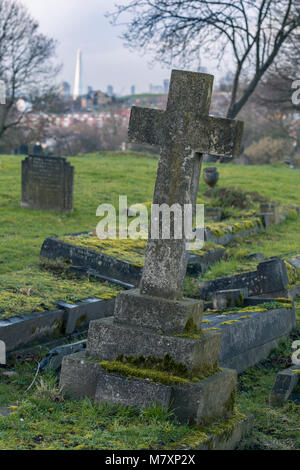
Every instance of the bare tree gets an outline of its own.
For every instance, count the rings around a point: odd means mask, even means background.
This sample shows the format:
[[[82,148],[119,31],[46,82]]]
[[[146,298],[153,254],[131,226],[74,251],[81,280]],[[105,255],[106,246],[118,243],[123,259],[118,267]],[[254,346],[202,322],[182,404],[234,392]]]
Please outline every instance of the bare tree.
[[[300,108],[300,104],[294,103],[292,99],[293,87],[293,83],[300,78],[300,54],[294,53],[297,49],[290,44],[287,48],[283,60],[275,63],[259,85],[253,97],[253,102],[260,110],[267,109],[267,119],[274,124],[282,135],[286,137],[292,144],[292,149],[290,153],[290,161],[293,162],[293,159],[296,154],[300,155],[300,122],[299,118]],[[298,41],[300,41],[300,35],[298,35]]]
[[[6,104],[0,106],[0,139],[11,128],[19,124],[23,116],[17,112],[15,105],[17,97],[28,96],[34,90],[38,90],[39,94],[43,92],[58,71],[58,67],[54,66],[53,61],[55,54],[56,42],[52,39],[47,37],[39,32],[39,24],[32,18],[23,4],[16,0],[0,0],[0,80],[4,81],[6,89]]]
[[[117,24],[120,18],[125,16],[130,18],[127,23],[127,30],[122,36],[129,47],[153,51],[156,58],[169,64],[177,60],[182,67],[197,61],[200,55],[208,54],[220,60],[225,57],[228,61],[228,53],[233,58],[235,69],[230,103],[227,113],[228,117],[235,118],[253,93],[262,78],[282,51],[284,46],[295,34],[300,25],[300,0],[234,0],[230,1],[200,0],[131,0],[128,5],[117,5],[115,11],[110,14],[112,24]],[[295,42],[298,54],[300,50],[299,42]],[[248,84],[243,88],[240,83],[245,82],[245,76]]]

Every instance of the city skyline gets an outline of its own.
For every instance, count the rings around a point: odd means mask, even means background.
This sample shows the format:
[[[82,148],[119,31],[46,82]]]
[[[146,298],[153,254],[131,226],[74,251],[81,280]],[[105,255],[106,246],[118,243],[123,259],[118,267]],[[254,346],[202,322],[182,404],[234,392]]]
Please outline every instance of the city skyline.
[[[71,93],[73,93],[74,78],[76,63],[76,56],[78,48],[82,50],[83,71],[83,88],[85,92],[89,86],[106,92],[108,84],[113,86],[115,93],[123,95],[130,94],[134,85],[136,93],[148,92],[150,84],[156,86],[163,85],[164,80],[170,77],[171,67],[164,67],[160,64],[148,65],[152,58],[149,54],[142,57],[138,51],[132,52],[123,46],[123,42],[119,37],[123,28],[111,26],[104,13],[113,10],[114,4],[111,0],[86,0],[84,3],[80,0],[42,0],[22,0],[30,13],[40,23],[40,31],[58,40],[57,54],[59,63],[63,63],[63,68],[58,78],[58,82],[67,81],[71,86]],[[218,74],[217,70],[211,66],[209,72]],[[208,65],[204,61],[202,65]],[[118,0],[119,4],[123,0]]]

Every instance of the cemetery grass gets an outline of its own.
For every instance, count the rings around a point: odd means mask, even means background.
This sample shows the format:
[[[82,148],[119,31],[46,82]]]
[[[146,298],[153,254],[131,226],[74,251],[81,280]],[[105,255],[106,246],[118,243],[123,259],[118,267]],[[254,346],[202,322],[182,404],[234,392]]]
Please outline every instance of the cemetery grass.
[[[75,169],[74,213],[70,214],[53,213],[27,210],[20,207],[21,193],[21,162],[24,157],[0,155],[0,274],[12,271],[19,271],[30,264],[37,262],[41,246],[46,237],[90,230],[94,231],[98,222],[95,211],[101,203],[113,203],[117,208],[119,195],[127,195],[129,205],[152,200],[157,164],[157,157],[126,152],[104,152],[106,153],[74,157],[69,159]],[[218,165],[222,187],[230,188],[235,187],[246,192],[256,192],[269,199],[285,204],[300,204],[299,171],[283,167],[269,166],[246,166],[230,165]],[[206,279],[236,271],[241,264],[246,268],[246,260],[244,255],[255,250],[265,252],[266,256],[296,251],[300,245],[300,218],[291,220],[281,226],[269,229],[267,234],[249,237],[251,243],[247,241],[235,244],[225,262],[218,263],[207,273]],[[207,186],[201,179],[199,194],[200,200]]]
[[[16,376],[6,377],[0,372],[0,406],[12,405],[10,417],[0,418],[0,449],[113,449],[170,448],[184,438],[193,440],[193,430],[177,424],[170,415],[157,408],[140,412],[120,407],[93,406],[87,399],[82,401],[63,399],[57,388],[56,377],[48,374],[40,374],[32,389],[26,392],[34,377],[39,356],[30,356],[10,363],[8,369],[17,372]],[[0,156],[0,274],[6,276],[10,273],[37,267],[41,245],[46,237],[95,229],[97,224],[96,209],[102,202],[117,204],[119,195],[127,195],[129,204],[148,201],[152,198],[158,158],[137,155],[132,153],[108,153],[98,155],[80,156],[70,159],[75,168],[75,211],[71,214],[34,212],[20,208],[21,166],[22,157]],[[240,444],[241,449],[300,449],[299,423],[300,406],[290,402],[282,408],[269,408],[268,397],[278,371],[290,365],[292,338],[283,342],[279,348],[265,361],[242,374],[239,380],[238,407],[240,412],[254,415],[254,433]],[[250,236],[244,240],[239,240],[227,247],[225,259],[211,268],[204,277],[208,279],[255,268],[257,263],[248,260],[247,255],[258,251],[267,256],[279,255],[285,257],[300,251],[300,220],[291,218],[281,225],[269,228],[265,233]],[[228,188],[235,187],[246,191],[257,192],[269,199],[286,205],[300,204],[299,171],[283,167],[217,165],[221,176],[219,184]],[[187,279],[186,294],[195,293],[198,279]],[[294,339],[300,339],[300,302],[297,301],[298,330],[294,334]],[[200,198],[206,186],[201,181],[199,193]]]

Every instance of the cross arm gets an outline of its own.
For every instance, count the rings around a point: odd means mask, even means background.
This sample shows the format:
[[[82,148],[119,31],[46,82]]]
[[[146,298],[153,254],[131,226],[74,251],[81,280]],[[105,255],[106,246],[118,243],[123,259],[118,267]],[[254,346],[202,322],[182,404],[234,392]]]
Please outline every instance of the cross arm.
[[[211,116],[207,116],[196,120],[193,126],[192,135],[190,135],[190,140],[194,149],[195,150],[201,153],[223,156],[229,156],[236,157],[239,155],[241,142],[243,134],[244,123],[241,121]]]
[[[163,141],[164,119],[165,111],[148,108],[142,108],[133,106],[131,112],[128,134],[128,141],[131,142],[142,143],[146,143],[152,145],[162,145]]]

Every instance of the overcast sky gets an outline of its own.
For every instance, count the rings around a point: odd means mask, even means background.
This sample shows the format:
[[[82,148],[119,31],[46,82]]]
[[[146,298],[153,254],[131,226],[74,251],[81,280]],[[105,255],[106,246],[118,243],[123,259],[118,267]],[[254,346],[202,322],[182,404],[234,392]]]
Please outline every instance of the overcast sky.
[[[22,0],[29,10],[33,17],[39,21],[41,32],[57,39],[59,43],[57,51],[59,60],[64,66],[60,77],[69,82],[73,89],[77,48],[82,49],[83,57],[83,77],[84,89],[89,85],[96,89],[106,90],[109,84],[114,87],[115,92],[125,94],[129,93],[131,85],[136,85],[136,92],[148,91],[150,83],[157,85],[162,84],[163,79],[169,78],[170,70],[158,64],[149,68],[150,56],[141,57],[140,53],[133,53],[128,51],[119,37],[121,31],[120,27],[112,27],[104,14],[112,10],[115,3],[115,0]]]

